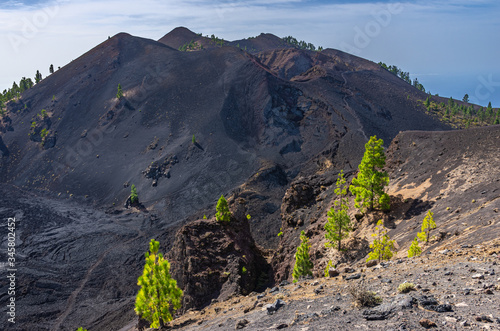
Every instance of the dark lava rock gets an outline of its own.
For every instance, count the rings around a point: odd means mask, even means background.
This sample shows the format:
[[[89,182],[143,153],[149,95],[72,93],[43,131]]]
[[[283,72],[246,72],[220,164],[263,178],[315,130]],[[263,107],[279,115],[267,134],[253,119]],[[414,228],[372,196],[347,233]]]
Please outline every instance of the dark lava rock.
[[[482,316],[477,316],[475,317],[476,321],[481,322],[493,323],[494,321],[490,317],[485,315],[480,315]]]
[[[234,328],[238,329],[242,329],[246,327],[249,323],[249,321],[245,319],[243,319],[239,320],[236,324],[236,327]]]
[[[286,304],[283,300],[279,299],[278,299],[272,304],[270,304],[266,305],[266,307],[268,315],[271,315],[277,311],[283,306]]]
[[[344,279],[346,280],[350,280],[357,279],[361,278],[361,274],[357,273],[359,274],[354,274],[346,276],[345,277]]]
[[[2,139],[2,136],[0,136],[0,151],[2,152],[2,156],[9,156],[9,151],[7,147],[4,143]]]
[[[418,303],[418,304],[424,308],[426,308],[430,306],[434,306],[439,304],[438,303],[436,299],[431,295],[427,296],[425,295],[424,295],[417,297]]]
[[[318,288],[314,289],[314,293],[316,294],[320,294],[320,293],[324,292],[324,290],[323,285],[319,286]]]
[[[427,319],[424,318],[419,321],[420,325],[427,329],[433,327],[437,327],[436,323]]]
[[[249,225],[246,218],[239,219],[233,218],[226,224],[222,224],[213,218],[194,221],[182,227],[176,234],[172,249],[168,254],[168,258],[171,264],[171,270],[172,276],[184,290],[183,303],[183,309],[195,308],[200,309],[209,304],[211,299],[216,297],[220,302],[235,294],[248,294],[256,289],[260,275],[267,275],[268,265],[261,252],[257,247],[250,233]],[[241,272],[243,265],[248,270],[245,274]],[[242,214],[236,210],[232,210],[233,215]]]
[[[384,320],[389,317],[392,311],[392,309],[390,306],[386,306],[382,309],[370,309],[364,310],[362,314],[364,319],[369,320]]]
[[[338,270],[336,268],[331,267],[328,271],[329,277],[337,277],[339,274]]]
[[[270,291],[269,293],[272,293],[270,294],[274,293],[279,292],[280,288],[279,290],[279,287],[273,287]]]
[[[320,316],[316,313],[310,313],[306,314],[297,314],[293,320],[294,325],[295,323],[306,322],[317,318]]]
[[[282,287],[286,286],[290,284],[287,280],[283,280],[279,285],[281,287]]]
[[[433,310],[437,312],[452,312],[453,310],[451,305],[449,304],[442,304],[435,306]]]

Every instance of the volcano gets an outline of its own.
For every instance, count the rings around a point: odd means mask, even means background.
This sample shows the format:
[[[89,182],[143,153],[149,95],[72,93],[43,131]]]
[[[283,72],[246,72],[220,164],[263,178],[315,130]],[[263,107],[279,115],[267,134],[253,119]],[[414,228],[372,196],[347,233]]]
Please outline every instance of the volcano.
[[[180,246],[180,238],[189,239],[196,230],[175,233],[183,226],[206,216],[212,222],[218,197],[225,195],[240,215],[238,228],[229,231],[222,237],[238,242],[243,251],[261,256],[252,260],[255,265],[263,266],[282,239],[277,236],[282,226],[283,198],[291,186],[300,191],[295,202],[297,208],[314,208],[317,188],[331,186],[340,170],[353,174],[361,159],[366,141],[373,135],[383,139],[387,148],[401,130],[448,131],[452,128],[424,110],[422,103],[428,96],[371,61],[333,49],[317,51],[299,49],[271,34],[230,42],[214,37],[204,37],[184,28],[176,28],[157,41],[120,33],[105,41],[24,92],[19,99],[10,101],[0,126],[2,200],[0,216],[17,218],[19,289],[19,324],[26,329],[49,330],[72,330],[83,324],[93,330],[118,330],[134,319],[133,303],[137,289],[136,282],[143,266],[143,254],[151,237],[160,240],[163,251],[171,251],[173,273],[186,278],[183,260],[189,258],[190,247]],[[251,276],[252,286],[224,286],[204,294],[208,300],[241,288],[248,292],[257,288],[258,276]],[[133,185],[137,188],[140,203],[131,208],[124,207]],[[219,226],[201,224],[208,239]],[[271,265],[263,277],[273,281]],[[300,187],[294,184],[317,175]],[[248,241],[244,243],[237,233],[245,233]],[[191,266],[193,272],[203,272],[201,263],[199,269]],[[1,281],[3,296],[8,283]],[[197,297],[191,296],[189,302],[195,306]],[[238,254],[238,261],[244,261],[246,254]],[[217,262],[215,247],[210,258]],[[179,282],[185,286],[190,284],[187,278]]]

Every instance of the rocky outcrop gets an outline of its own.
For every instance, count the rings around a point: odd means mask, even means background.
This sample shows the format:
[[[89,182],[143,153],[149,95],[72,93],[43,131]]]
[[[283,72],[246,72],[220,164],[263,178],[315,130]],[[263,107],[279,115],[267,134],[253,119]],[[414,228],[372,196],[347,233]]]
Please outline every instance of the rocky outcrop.
[[[214,218],[197,220],[182,227],[178,232],[172,249],[168,254],[168,258],[171,264],[172,277],[177,280],[178,284],[184,291],[183,304],[183,309],[195,308],[200,309],[209,304],[214,300],[223,301],[236,294],[246,294],[266,285],[269,278],[269,267],[261,251],[256,245],[251,235],[248,220],[236,211],[228,224],[217,222]]]
[[[0,120],[0,132],[5,133],[8,131],[14,131],[14,129],[12,125],[12,121],[11,119],[8,115],[4,115]]]
[[[158,181],[161,177],[170,178],[170,170],[172,166],[179,162],[176,155],[171,155],[159,161],[155,161],[149,165],[147,169],[142,172],[146,178],[152,179],[152,186],[154,187],[158,185]]]
[[[0,137],[0,151],[2,152],[2,156],[8,156],[10,154],[8,149],[6,145],[5,145],[1,136]]]

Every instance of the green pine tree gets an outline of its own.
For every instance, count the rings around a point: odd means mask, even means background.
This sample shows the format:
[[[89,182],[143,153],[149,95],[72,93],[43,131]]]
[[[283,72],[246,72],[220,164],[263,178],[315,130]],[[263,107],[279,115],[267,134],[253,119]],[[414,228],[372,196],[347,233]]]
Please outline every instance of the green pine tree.
[[[304,231],[301,231],[300,238],[301,242],[296,251],[295,258],[296,259],[292,275],[293,275],[293,283],[297,282],[301,276],[305,276],[308,275],[312,276],[312,271],[313,265],[311,261],[310,262],[309,251],[310,246],[308,243],[309,238],[306,236]]]
[[[138,197],[137,190],[134,184],[132,184],[131,187],[131,192],[130,199],[131,203],[139,202],[138,201]]]
[[[424,103],[425,107],[428,108],[429,108],[430,104],[430,100],[431,98],[429,95]]]
[[[429,210],[426,215],[426,216],[423,221],[421,228],[421,232],[417,234],[418,238],[422,241],[425,242],[429,242],[431,230],[436,228],[436,224],[433,219],[433,214],[434,213]]]
[[[38,84],[42,79],[42,75],[39,71],[38,69],[35,76],[35,82]]]
[[[325,231],[325,238],[328,240],[325,244],[326,247],[335,247],[336,245],[338,251],[342,251],[341,244],[342,239],[347,238],[351,229],[351,221],[348,212],[347,187],[347,182],[344,176],[342,169],[337,178],[335,193],[338,199],[334,202],[334,206],[327,212],[328,220],[324,227]]]
[[[222,194],[218,201],[216,208],[216,220],[219,222],[230,222],[231,214],[230,210],[229,212],[228,204],[226,200]]]
[[[370,244],[370,248],[372,248],[372,252],[370,252],[367,261],[374,260],[378,260],[379,264],[382,260],[390,260],[393,255],[393,250],[396,250],[394,245],[395,241],[390,239],[387,234],[388,230],[383,226],[383,221],[379,220],[375,229],[378,232],[371,235],[375,238],[372,244]]]
[[[372,136],[369,141],[365,144],[365,152],[359,167],[359,172],[356,178],[354,178],[349,189],[352,194],[356,196],[355,201],[355,206],[361,210],[373,210],[377,204],[383,210],[390,210],[390,198],[384,191],[384,187],[389,184],[389,178],[388,173],[380,170],[385,166],[386,157],[382,146],[384,141],[380,139],[377,140],[376,136]]]
[[[409,258],[420,255],[422,251],[419,245],[418,239],[419,238],[415,237],[408,251],[408,256]]]
[[[180,308],[183,294],[182,290],[177,286],[177,282],[171,278],[170,271],[170,263],[165,259],[161,253],[158,253],[160,243],[152,239],[150,243],[150,251],[145,253],[146,262],[143,273],[138,279],[138,285],[141,286],[136,298],[135,307],[135,311],[137,315],[151,323],[150,328],[158,328],[173,319],[171,313]]]
[[[123,96],[123,92],[121,84],[119,82],[117,89],[117,93],[116,95],[117,99],[121,99]]]

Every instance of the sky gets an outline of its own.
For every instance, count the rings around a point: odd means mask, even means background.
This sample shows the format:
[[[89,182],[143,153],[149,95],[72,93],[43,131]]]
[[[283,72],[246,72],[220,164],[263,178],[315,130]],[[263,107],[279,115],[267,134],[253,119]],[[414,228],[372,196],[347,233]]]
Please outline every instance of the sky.
[[[373,61],[396,65],[418,80],[433,94],[460,99],[467,93],[470,101],[486,106],[490,100],[494,107],[500,107],[500,0],[464,0],[380,1],[262,0],[222,1],[200,0],[24,0],[1,0],[0,8],[0,90],[7,88],[24,76],[33,78],[38,69],[44,77],[48,74],[50,64],[62,67],[105,40],[120,32],[157,40],[176,27],[184,26],[195,32],[233,40],[269,33],[282,37],[290,35],[325,48],[339,49]]]

